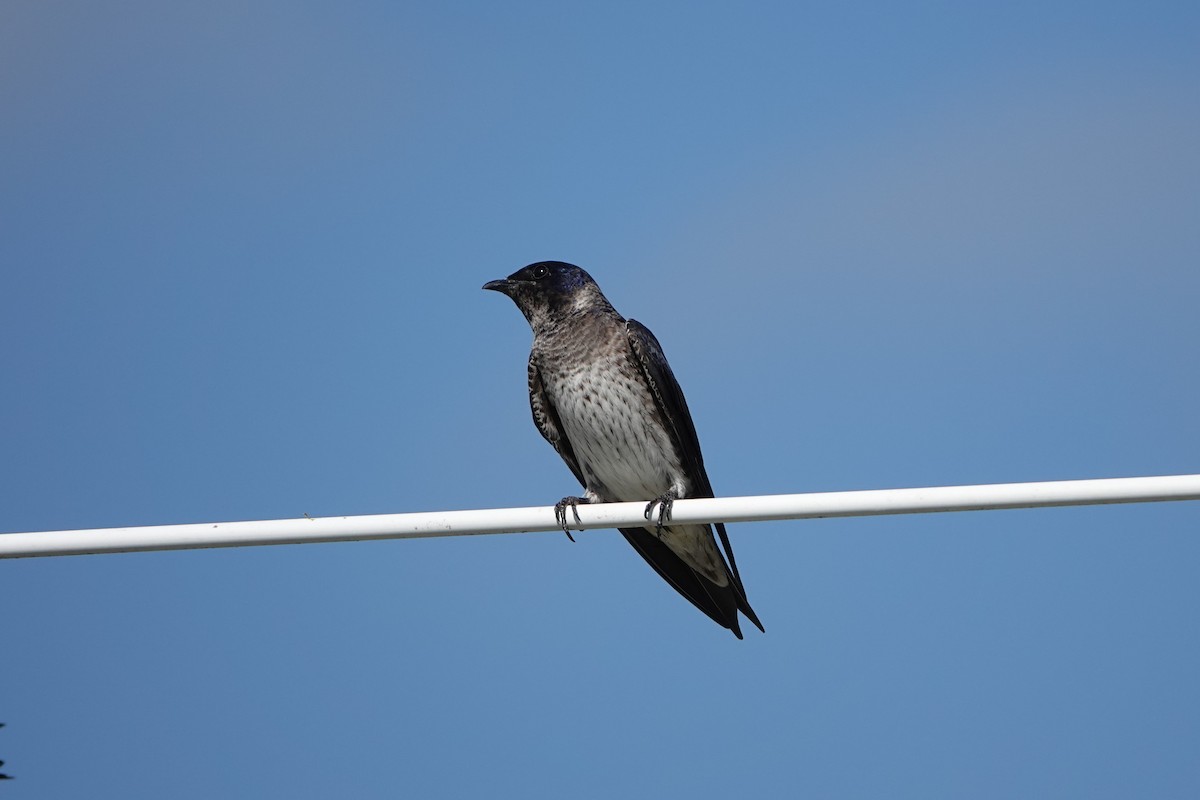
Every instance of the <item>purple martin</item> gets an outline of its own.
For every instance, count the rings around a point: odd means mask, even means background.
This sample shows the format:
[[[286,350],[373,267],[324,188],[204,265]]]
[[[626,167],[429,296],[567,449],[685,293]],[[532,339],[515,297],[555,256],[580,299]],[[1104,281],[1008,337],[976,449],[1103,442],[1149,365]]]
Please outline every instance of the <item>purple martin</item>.
[[[741,639],[738,611],[763,631],[763,626],[748,602],[723,523],[715,524],[720,549],[709,525],[669,525],[672,503],[679,498],[713,497],[691,415],[682,392],[655,336],[637,320],[627,320],[614,309],[590,275],[578,266],[548,260],[529,265],[502,280],[490,281],[481,288],[507,294],[527,318],[534,336],[528,367],[528,382],[533,419],[540,433],[555,449],[584,488],[584,497],[566,496],[555,506],[559,522],[568,534],[567,509],[578,519],[577,504],[650,500],[646,508],[647,527],[619,529],[626,539],[662,578],[709,617]]]

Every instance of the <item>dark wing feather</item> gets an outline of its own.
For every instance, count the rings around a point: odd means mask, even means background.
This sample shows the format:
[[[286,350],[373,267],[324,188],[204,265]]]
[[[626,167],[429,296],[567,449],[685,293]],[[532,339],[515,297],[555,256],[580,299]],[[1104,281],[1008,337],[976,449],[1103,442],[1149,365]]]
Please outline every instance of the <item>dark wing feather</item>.
[[[660,344],[650,330],[635,320],[629,319],[626,323],[628,338],[634,357],[653,393],[660,412],[674,435],[674,441],[683,459],[686,471],[693,484],[693,497],[713,497],[713,492],[704,465],[697,434],[683,393],[665,357]]]
[[[696,430],[683,393],[656,338],[650,330],[635,320],[629,319],[626,324],[629,343],[635,359],[654,396],[659,411],[672,433],[674,442],[684,461],[684,466],[692,485],[692,497],[713,497],[713,491],[706,472]],[[716,527],[737,597],[737,607],[762,631],[763,626],[748,603],[724,524],[717,522]],[[654,567],[662,573],[660,566],[652,563]],[[678,588],[677,581],[667,580]]]
[[[528,385],[533,419],[538,430],[560,455],[582,486],[586,487],[586,482],[580,469],[575,455],[569,441],[566,437],[556,410],[546,394],[537,364],[531,353],[528,365]]]

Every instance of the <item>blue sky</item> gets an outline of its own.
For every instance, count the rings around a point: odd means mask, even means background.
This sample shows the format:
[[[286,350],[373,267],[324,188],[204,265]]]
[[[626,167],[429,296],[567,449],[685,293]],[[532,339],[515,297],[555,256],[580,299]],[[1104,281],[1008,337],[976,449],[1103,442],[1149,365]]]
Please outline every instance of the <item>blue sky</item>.
[[[0,368],[0,531],[14,531],[548,504],[578,487],[530,422],[524,386],[529,330],[511,303],[478,287],[539,258],[585,266],[620,310],[654,329],[687,393],[717,493],[727,495],[1200,472],[1200,146],[1200,13],[1194,3],[658,4],[15,3],[0,9]],[[0,759],[7,760],[5,797],[731,797],[1195,797],[1200,790],[1200,504],[1176,504],[748,524],[730,528],[749,595],[768,630],[739,643],[674,595],[613,532],[386,542],[40,559],[0,563]]]

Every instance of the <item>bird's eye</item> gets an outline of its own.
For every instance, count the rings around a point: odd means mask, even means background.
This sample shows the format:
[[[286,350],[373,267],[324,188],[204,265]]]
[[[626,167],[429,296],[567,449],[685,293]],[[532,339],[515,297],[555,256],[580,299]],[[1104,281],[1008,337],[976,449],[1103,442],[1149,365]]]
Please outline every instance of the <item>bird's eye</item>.
[[[537,265],[534,269],[532,274],[535,279],[539,279],[544,278],[548,273],[548,268],[544,265]]]

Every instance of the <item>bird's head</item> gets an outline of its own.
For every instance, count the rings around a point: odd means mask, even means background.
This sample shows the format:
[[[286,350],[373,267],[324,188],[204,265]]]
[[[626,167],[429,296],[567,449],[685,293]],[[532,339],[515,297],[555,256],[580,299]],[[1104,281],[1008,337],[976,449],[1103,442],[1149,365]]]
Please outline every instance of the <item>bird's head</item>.
[[[509,296],[523,313],[535,331],[545,325],[573,314],[612,308],[586,270],[571,264],[555,261],[543,261],[531,264],[503,279],[488,282],[481,288],[500,292]]]

